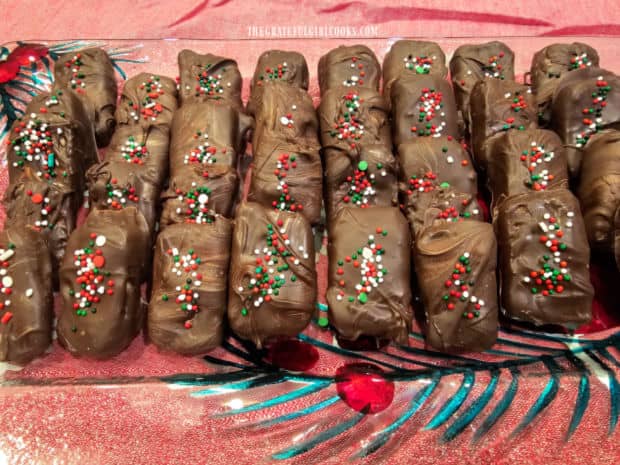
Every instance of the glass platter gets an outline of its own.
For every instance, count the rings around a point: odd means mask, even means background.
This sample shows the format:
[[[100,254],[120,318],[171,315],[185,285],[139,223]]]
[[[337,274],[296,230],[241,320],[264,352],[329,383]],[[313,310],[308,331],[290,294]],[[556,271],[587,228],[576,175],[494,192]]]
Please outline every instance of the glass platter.
[[[261,351],[230,334],[222,346],[206,356],[190,358],[159,352],[139,336],[124,353],[108,361],[76,360],[54,343],[46,355],[23,367],[0,363],[0,465],[23,463],[118,463],[149,464],[282,462],[287,463],[490,463],[620,463],[620,321],[620,304],[613,286],[620,276],[595,264],[592,275],[597,291],[593,322],[575,335],[543,333],[512,326],[503,327],[493,349],[480,354],[446,355],[426,349],[418,327],[411,332],[409,347],[388,346],[378,351],[355,351],[338,346],[331,333],[313,323],[297,339],[280,341]],[[298,50],[306,56],[311,73],[310,93],[318,105],[317,62],[323,53],[347,41],[340,39],[233,40],[184,40],[36,42],[44,45],[33,48],[32,43],[8,43],[0,48],[0,193],[7,187],[5,134],[13,120],[22,113],[30,95],[50,88],[53,64],[59,54],[93,45],[105,47],[113,59],[120,80],[143,71],[177,77],[177,53],[184,48],[236,58],[244,80],[243,99],[248,97],[250,79],[259,54],[268,49]],[[515,53],[518,78],[522,80],[534,52],[551,43],[577,40],[587,42],[599,51],[602,68],[620,72],[620,38],[503,37]],[[316,229],[318,282],[317,317],[325,311],[326,241],[321,228]],[[487,41],[493,38],[436,39],[449,58],[457,45]],[[395,39],[355,39],[373,49],[381,61]],[[34,61],[12,65],[26,46],[38,57]],[[241,165],[247,167],[251,158],[245,154]],[[5,211],[0,206],[0,222],[4,223]]]

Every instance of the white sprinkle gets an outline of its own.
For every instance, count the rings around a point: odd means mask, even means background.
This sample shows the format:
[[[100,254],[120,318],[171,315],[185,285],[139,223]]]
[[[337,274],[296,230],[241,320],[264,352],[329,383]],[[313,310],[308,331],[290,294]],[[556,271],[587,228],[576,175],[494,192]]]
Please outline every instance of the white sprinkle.
[[[95,244],[99,247],[102,247],[106,242],[106,237],[102,235],[98,235],[95,240]]]
[[[10,276],[6,276],[2,278],[2,283],[3,287],[8,288],[10,288],[13,284],[13,280]]]

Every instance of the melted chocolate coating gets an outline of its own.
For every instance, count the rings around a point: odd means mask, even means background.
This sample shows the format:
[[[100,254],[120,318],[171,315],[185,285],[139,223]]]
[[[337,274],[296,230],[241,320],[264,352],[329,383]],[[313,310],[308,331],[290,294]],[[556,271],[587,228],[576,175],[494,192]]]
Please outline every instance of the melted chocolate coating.
[[[307,90],[309,86],[309,73],[306,61],[302,54],[292,51],[270,50],[263,53],[259,58],[257,64],[250,86],[250,99],[247,106],[248,113],[252,115],[255,114],[256,109],[262,106],[262,98],[264,83],[271,81],[277,81],[302,89]]]
[[[57,327],[59,341],[73,356],[87,356],[100,359],[112,357],[125,349],[142,328],[145,314],[145,305],[140,296],[140,277],[150,241],[148,226],[143,216],[133,206],[118,211],[108,210],[92,210],[83,224],[71,234],[60,272],[60,289],[62,305]],[[93,264],[87,267],[94,273],[93,266],[97,267],[98,273],[90,276],[103,276],[102,281],[92,284],[100,301],[76,310],[73,305],[81,302],[80,282],[86,274],[77,275],[82,266],[76,266],[75,252],[85,252],[78,257]],[[101,249],[101,254],[90,259],[86,257],[88,249],[94,254]],[[97,245],[101,237],[105,238],[104,245]],[[103,266],[96,257],[104,257]]]
[[[242,79],[236,60],[211,54],[199,54],[190,50],[182,50],[178,56],[180,76],[179,99],[182,106],[188,103],[203,102],[211,100],[224,100],[238,110],[242,109],[241,93]]]
[[[579,185],[577,192],[580,202],[588,239],[591,247],[606,253],[612,253],[615,249],[615,216],[620,209],[620,131],[609,130],[593,135],[585,148]]]
[[[409,221],[414,238],[424,226],[439,221],[461,221],[465,219],[483,220],[483,214],[476,199],[477,195],[477,176],[468,154],[461,144],[449,136],[437,138],[419,138],[399,146],[400,172],[399,170],[401,204]]]
[[[102,147],[107,146],[114,131],[116,124],[114,116],[117,99],[117,85],[114,67],[107,53],[102,48],[89,48],[87,49],[68,53],[60,56],[56,62],[54,69],[55,84],[61,88],[72,89],[83,103],[95,131],[97,146]],[[79,59],[80,64],[75,63],[75,58]]]
[[[558,84],[554,94],[551,109],[551,127],[560,137],[567,149],[567,155],[569,174],[574,178],[578,178],[581,167],[582,150],[591,135],[604,129],[620,129],[620,78],[609,71],[591,67],[584,69],[576,70],[565,75]],[[592,109],[592,113],[584,114],[584,109]],[[601,106],[601,102],[605,102],[605,107]]]
[[[404,217],[397,208],[374,207],[369,209],[343,208],[333,220],[330,229],[329,252],[329,268],[327,298],[329,309],[329,320],[343,339],[355,340],[362,336],[391,340],[406,346],[412,319],[410,280],[410,253],[411,241],[408,225]],[[369,284],[370,290],[356,290],[357,284],[363,284],[362,271],[366,267],[377,272],[373,278],[377,285]]]
[[[195,355],[207,352],[217,347],[222,340],[226,307],[228,270],[232,230],[232,221],[219,217],[215,222],[207,224],[178,224],[169,227],[158,236],[155,248],[153,275],[153,290],[148,310],[147,326],[149,339],[159,348],[188,355]],[[188,304],[186,298],[187,294],[192,297]],[[189,305],[192,307],[183,309],[181,305]],[[186,294],[184,286],[189,286]]]
[[[81,196],[69,188],[59,183],[49,183],[38,179],[27,170],[20,180],[7,188],[4,199],[6,207],[8,222],[22,223],[41,233],[51,253],[54,271],[57,271],[64,255],[67,241],[76,224],[77,212],[81,204]]]
[[[10,183],[14,183],[19,180],[24,170],[29,167],[33,175],[47,182],[61,183],[72,188],[80,197],[84,184],[84,175],[86,168],[97,161],[98,157],[93,133],[88,121],[84,107],[75,93],[56,88],[50,94],[44,93],[35,96],[25,109],[25,116],[15,122],[9,136],[9,145],[7,156]],[[54,155],[36,159],[36,153],[32,160],[28,160],[27,142],[32,143],[32,149],[39,148],[43,152],[50,152]],[[49,133],[44,140],[39,139],[40,147],[36,147],[37,143],[31,139],[33,132],[44,129]],[[54,164],[50,170],[50,163]]]
[[[150,181],[159,186],[163,185],[168,176],[169,156],[170,129],[164,125],[144,127],[140,125],[128,125],[122,124],[116,130],[110,144],[105,153],[105,162],[119,163],[119,170],[123,165],[127,169],[138,168],[145,173]]]
[[[391,88],[393,118],[392,125],[394,145],[397,147],[403,143],[416,138],[446,136],[458,137],[459,133],[457,114],[453,91],[449,83],[437,75],[425,75],[414,77],[404,77],[395,81]]]
[[[437,75],[443,79],[446,79],[448,72],[445,55],[443,51],[437,43],[429,41],[409,40],[398,40],[392,46],[383,61],[383,93],[390,102],[392,84],[398,79],[405,76],[418,77],[429,74]]]
[[[470,94],[478,81],[489,78],[504,80],[514,80],[514,53],[506,44],[496,41],[480,44],[469,44],[458,47],[455,51],[449,65],[451,78],[453,85],[458,109],[464,122],[470,125],[469,118],[470,111],[469,104]]]
[[[364,45],[355,45],[351,46],[340,46],[332,50],[320,58],[318,66],[318,76],[320,91],[323,95],[328,89],[339,86],[354,87],[364,87],[379,90],[379,83],[381,76],[381,71],[380,64],[374,52]]]
[[[566,188],[516,195],[502,203],[496,222],[500,255],[501,294],[502,308],[508,317],[537,324],[559,324],[573,328],[590,321],[593,290],[589,277],[589,263],[590,255],[584,223],[580,213],[577,199]],[[559,240],[559,256],[554,256],[552,240]],[[553,293],[545,287],[545,280],[558,279],[549,285]],[[541,281],[539,270],[545,270],[545,275]],[[538,272],[537,277],[531,275]]]
[[[342,208],[357,206],[361,208],[374,207],[388,207],[397,206],[398,202],[397,175],[397,162],[389,146],[382,144],[365,144],[353,150],[325,149],[325,161],[326,167],[325,176],[326,208],[329,219],[335,216]]]
[[[209,167],[207,178],[203,176],[203,170],[201,166],[186,167],[177,177],[171,179],[169,188],[162,194],[163,208],[159,226],[162,230],[168,225],[178,223],[195,223],[199,217],[201,222],[208,221],[218,214],[228,217],[232,215],[232,210],[238,187],[238,178],[236,170],[228,165],[220,164],[214,164]],[[200,198],[201,193],[207,196],[206,203],[204,197]],[[195,201],[189,203],[190,199]]]
[[[261,146],[263,138],[272,139],[277,136],[282,142],[311,145],[318,144],[318,119],[313,104],[312,99],[305,90],[276,81],[265,82],[261,105],[255,109],[256,122],[252,140],[253,148]]]
[[[589,45],[577,42],[571,43],[559,43],[548,45],[534,54],[532,61],[530,74],[531,78],[532,89],[536,97],[539,113],[539,119],[546,124],[550,121],[550,107],[553,94],[561,77],[573,70],[599,66],[599,57],[597,51]]]
[[[296,213],[266,209],[255,203],[240,204],[237,209],[232,244],[229,286],[228,318],[231,329],[242,338],[251,340],[260,348],[270,339],[282,336],[295,336],[307,326],[313,314],[316,297],[316,278],[314,244],[310,223],[303,216]],[[250,279],[264,280],[275,279],[271,286],[272,294],[255,294]],[[276,250],[277,263],[268,264],[267,251]],[[264,284],[268,289],[270,284]]]
[[[529,87],[510,80],[486,79],[477,83],[471,92],[469,105],[470,113],[469,117],[470,121],[471,142],[475,161],[479,169],[486,170],[489,156],[489,141],[491,137],[504,131],[515,130],[520,130],[537,127],[537,113],[534,98]]]
[[[161,187],[158,181],[159,175],[154,169],[124,162],[111,162],[105,161],[90,168],[87,174],[87,181],[89,189],[89,198],[91,209],[108,210],[119,210],[129,207],[134,207],[143,215],[149,227],[149,231],[153,234],[158,216]]]
[[[1,280],[3,290],[10,289],[10,294],[3,292],[1,301],[0,318],[0,360],[23,364],[43,354],[51,343],[52,337],[53,307],[52,280],[52,266],[44,238],[37,232],[22,223],[14,222],[0,233],[0,259],[3,263]]]
[[[498,329],[498,306],[497,301],[496,266],[497,245],[492,225],[477,221],[464,221],[456,223],[445,223],[435,224],[423,230],[416,239],[414,250],[414,260],[418,284],[425,310],[426,320],[425,334],[427,343],[433,348],[448,352],[482,351],[491,347],[496,340]],[[463,301],[455,295],[451,296],[450,291],[463,292],[462,285],[467,286],[468,297]],[[455,285],[455,281],[460,281],[460,285]]]
[[[176,82],[171,78],[151,73],[141,73],[126,81],[123,90],[115,116],[118,124],[138,124],[146,129],[154,125],[162,125],[169,126],[172,121],[173,114],[177,107],[177,93]]]
[[[389,122],[389,110],[387,102],[376,90],[363,88],[355,89],[340,86],[331,88],[323,94],[318,111],[321,132],[320,136],[323,147],[327,149],[335,148],[345,152],[350,151],[355,152],[361,146],[367,145],[384,144],[387,148],[392,146]]]
[[[246,135],[251,125],[251,120],[224,102],[214,101],[209,101],[203,103],[187,104],[178,109],[174,114],[171,130],[172,134],[170,146],[170,172],[172,178],[183,177],[189,166],[200,166],[205,173],[209,173],[216,164],[236,167],[237,154],[245,150]]]
[[[487,167],[488,172],[487,183],[492,196],[492,203],[495,207],[505,198],[518,194],[543,190],[568,187],[568,178],[567,163],[564,148],[559,138],[554,132],[541,129],[528,129],[521,131],[510,130],[497,135],[490,146]]]
[[[301,139],[296,143],[292,143],[275,136],[264,135],[260,140],[260,144],[253,148],[253,167],[250,188],[248,194],[248,200],[258,202],[265,208],[288,211],[297,211],[304,215],[310,223],[315,224],[319,222],[321,217],[322,197],[322,169],[319,144],[311,139]],[[291,196],[287,201],[286,195]]]

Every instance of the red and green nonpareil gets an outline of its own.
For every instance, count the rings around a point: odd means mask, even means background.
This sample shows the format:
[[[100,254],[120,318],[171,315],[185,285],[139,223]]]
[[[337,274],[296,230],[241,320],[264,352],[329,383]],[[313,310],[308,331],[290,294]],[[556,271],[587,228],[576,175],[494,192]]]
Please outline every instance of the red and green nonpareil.
[[[26,194],[30,199],[33,204],[40,206],[40,217],[34,223],[34,227],[39,231],[45,228],[53,229],[54,225],[48,219],[53,209],[51,205],[50,199],[41,193],[34,192],[29,189],[26,192]]]
[[[511,100],[510,106],[513,113],[517,114],[525,110],[528,106],[527,102],[522,92],[516,91],[513,93],[508,92],[504,94],[504,98]],[[525,127],[521,124],[515,124],[516,118],[513,116],[509,116],[511,117],[506,118],[502,127],[502,130],[506,131],[512,129],[525,130]]]
[[[345,79],[342,83],[343,86],[348,87],[362,86],[364,83],[364,78],[366,75],[364,63],[355,56],[350,59],[349,67],[351,68],[351,74],[349,78]]]
[[[564,228],[569,229],[573,227],[574,212],[566,212],[566,221],[561,225],[557,217],[545,212],[543,216],[543,221],[539,222],[539,226],[541,233],[538,238],[538,242],[544,245],[548,252],[544,254],[539,259],[540,268],[532,270],[523,279],[524,284],[529,287],[531,294],[539,294],[546,297],[563,293],[566,287],[572,278],[569,271],[569,263],[562,255],[567,252],[568,246],[563,240],[564,234]]]
[[[265,80],[266,81],[282,80],[285,74],[288,70],[288,66],[287,62],[283,62],[276,65],[272,67],[266,67],[263,72],[258,76],[258,80],[257,85],[261,86]]]
[[[160,96],[164,94],[163,86],[160,81],[160,76],[152,75],[144,82],[140,84],[139,89],[145,92],[145,96],[140,103],[140,105],[136,102],[128,102],[130,109],[130,116],[137,122],[141,117],[146,120],[156,121],[157,117],[163,112],[164,108],[162,104],[158,100]],[[140,114],[138,114],[138,110],[140,110]]]
[[[196,76],[195,96],[206,95],[216,97],[222,97],[218,94],[224,93],[224,88],[222,82],[223,75],[220,73],[215,74],[210,71],[212,64],[206,64],[200,72]],[[226,68],[222,68],[222,73],[226,73]]]
[[[338,289],[336,297],[338,301],[346,300],[351,303],[356,302],[363,304],[367,303],[370,294],[384,282],[384,277],[388,274],[388,270],[383,266],[382,261],[385,250],[381,244],[376,241],[375,234],[370,234],[366,243],[357,249],[350,255],[345,256],[337,261],[336,273]],[[345,274],[345,267],[351,267],[359,272],[359,280],[354,284],[355,294],[347,294],[347,290],[352,283],[347,283],[343,277]],[[376,227],[376,235],[378,238],[387,236],[389,232],[381,227]]]
[[[368,162],[362,159],[358,164],[352,175],[347,176],[346,181],[348,185],[347,193],[343,198],[344,203],[358,206],[364,208],[371,206],[371,201],[376,194],[375,184],[376,182],[376,174],[370,171]],[[387,172],[383,168],[383,163],[376,163],[375,167],[382,177],[387,176]]]
[[[263,304],[268,303],[278,296],[283,286],[290,282],[294,282],[298,279],[293,270],[293,266],[298,266],[301,262],[299,255],[306,261],[309,257],[304,245],[298,246],[296,252],[298,256],[291,252],[291,241],[284,227],[284,223],[280,218],[275,225],[270,223],[266,225],[265,240],[265,246],[254,250],[254,268],[251,276],[246,278],[247,282],[243,285],[239,286],[237,290],[243,301],[241,312],[242,316],[247,316],[250,311],[259,309]]]
[[[422,56],[413,56],[411,54],[403,58],[404,65],[407,70],[413,71],[417,74],[429,74],[432,67],[434,57]]]
[[[176,209],[176,213],[185,217],[185,222],[197,224],[212,223],[215,218],[208,205],[211,193],[211,189],[206,186],[199,186],[194,181],[190,190],[186,192],[180,189],[176,189],[177,199],[184,204]]]
[[[131,185],[119,186],[117,178],[112,178],[106,185],[107,196],[106,203],[111,209],[119,210],[125,208],[129,202],[136,204],[140,201],[139,197],[136,193],[136,189]]]
[[[607,97],[612,88],[602,76],[598,76],[596,84],[596,88],[591,94],[591,105],[582,110],[583,117],[582,122],[583,128],[576,136],[575,145],[579,148],[585,146],[592,134],[599,132],[603,126],[603,112],[607,104]]]
[[[9,269],[16,255],[16,247],[14,243],[9,243],[5,246],[0,247],[0,325],[8,325],[14,315],[11,311],[11,296],[14,296],[14,279],[10,274]],[[24,294],[27,298],[31,298],[33,294],[33,288],[28,288]]]
[[[503,73],[503,66],[501,62],[505,55],[504,51],[497,54],[489,57],[487,63],[482,66],[482,71],[485,77],[490,77],[500,79],[504,79],[505,77]]]
[[[461,313],[462,317],[468,319],[472,319],[480,317],[481,310],[485,305],[484,301],[473,294],[472,290],[475,283],[472,276],[471,256],[469,252],[464,252],[455,264],[451,275],[444,283],[445,294],[442,297],[446,309],[451,312],[456,311]]]
[[[58,165],[54,144],[54,135],[59,136],[63,134],[64,130],[60,127],[55,129],[41,119],[37,113],[31,113],[27,120],[23,119],[16,124],[14,131],[17,135],[13,140],[9,142],[18,160],[13,162],[13,166],[23,169],[27,165],[34,163],[37,167],[36,175],[48,180],[58,177],[56,169]],[[47,108],[43,107],[38,111],[41,113],[47,113]]]
[[[278,199],[272,201],[272,205],[276,210],[285,211],[290,211],[294,212],[303,210],[303,205],[296,200],[292,195],[290,191],[290,187],[287,178],[291,170],[297,169],[297,156],[286,153],[281,153],[278,156],[274,173],[278,181],[277,189],[280,193]]]
[[[550,163],[554,158],[554,152],[550,151],[545,151],[544,145],[536,142],[531,142],[531,148],[528,150],[523,150],[520,158],[526,167],[529,173],[529,178],[524,182],[527,186],[536,191],[546,190],[550,182],[554,180],[554,175],[550,173],[548,169],[539,169],[546,163]]]
[[[106,296],[114,295],[115,289],[115,282],[111,277],[111,273],[105,269],[106,261],[104,250],[107,242],[107,236],[91,233],[87,244],[84,248],[73,250],[73,264],[75,268],[74,288],[69,290],[69,294],[73,301],[72,307],[78,317],[84,317],[91,313],[97,313],[97,305]],[[76,331],[76,325],[71,330]]]
[[[587,53],[584,53],[571,57],[569,67],[570,70],[581,69],[592,66],[592,62],[589,58]]]
[[[166,302],[173,298],[175,303],[179,306],[178,310],[184,313],[186,318],[183,325],[187,329],[192,329],[192,318],[201,310],[199,304],[199,292],[202,281],[202,273],[198,271],[203,261],[198,255],[193,248],[188,249],[186,253],[181,253],[178,248],[172,247],[165,252],[172,260],[170,268],[171,274],[179,280],[179,284],[175,286],[175,290],[172,296],[165,292],[161,297],[162,301]]]
[[[410,128],[410,131],[420,136],[428,136],[439,137],[447,124],[444,119],[445,115],[443,108],[443,93],[432,88],[423,88],[420,96],[416,105],[417,113],[418,111],[417,123]],[[439,118],[438,122],[433,124],[432,120]]]
[[[364,127],[363,122],[359,120],[359,109],[364,100],[359,95],[357,92],[349,92],[343,96],[343,102],[344,110],[341,116],[338,117],[338,121],[334,123],[333,128],[330,132],[331,136],[340,140],[349,141],[351,148],[355,148],[355,142],[361,139],[364,134]]]
[[[138,143],[134,137],[135,136],[129,136],[128,138],[121,148],[121,155],[123,159],[129,163],[132,163],[142,165],[149,154],[147,147],[144,143]]]
[[[79,93],[85,93],[84,88],[86,87],[86,83],[84,81],[85,76],[81,69],[83,65],[81,53],[78,53],[69,60],[65,61],[65,66],[70,69],[71,73],[71,79],[70,84],[72,89]]]
[[[191,149],[189,153],[184,156],[184,164],[200,164],[204,165],[209,164],[213,164],[217,162],[217,156],[218,148],[209,144],[209,134],[205,131],[197,131],[194,136],[195,139],[199,141],[199,143],[195,148]],[[222,148],[222,152],[226,153],[226,148]],[[205,171],[205,177],[208,177]]]

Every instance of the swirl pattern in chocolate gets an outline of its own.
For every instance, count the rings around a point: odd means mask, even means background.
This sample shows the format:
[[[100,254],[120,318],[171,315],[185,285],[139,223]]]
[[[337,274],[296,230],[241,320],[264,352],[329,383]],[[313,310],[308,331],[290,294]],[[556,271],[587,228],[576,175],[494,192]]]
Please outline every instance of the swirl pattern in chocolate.
[[[56,86],[73,91],[83,103],[95,132],[97,147],[103,147],[107,146],[116,126],[115,113],[117,98],[117,86],[115,70],[107,53],[102,48],[89,48],[74,52],[70,52],[59,57],[54,67],[54,78]]]
[[[414,259],[417,281],[420,290],[426,317],[425,335],[427,344],[438,350],[449,352],[481,351],[490,348],[496,341],[498,329],[498,313],[496,271],[497,242],[491,224],[477,221],[464,221],[455,223],[437,223],[424,229],[417,237],[414,247]]]

